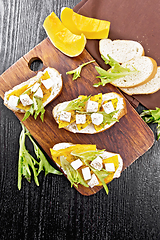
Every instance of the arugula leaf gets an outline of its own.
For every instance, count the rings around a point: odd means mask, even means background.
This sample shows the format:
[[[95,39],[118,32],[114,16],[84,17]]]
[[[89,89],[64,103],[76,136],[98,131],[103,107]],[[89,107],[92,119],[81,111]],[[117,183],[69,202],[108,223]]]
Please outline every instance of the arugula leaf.
[[[85,164],[89,161],[93,161],[96,157],[103,153],[105,150],[97,150],[93,151],[89,151],[78,153],[75,152],[77,151],[73,151],[72,150],[71,155],[81,158],[82,160]]]
[[[95,62],[95,60],[91,60],[93,61],[90,61],[80,65],[80,66],[75,69],[71,71],[66,72],[66,74],[73,74],[73,76],[72,80],[76,80],[79,76],[80,78],[80,74],[83,67],[93,62]]]
[[[21,188],[21,184],[22,176],[24,176],[27,180],[29,183],[31,180],[31,174],[30,167],[32,170],[34,175],[34,179],[37,186],[39,186],[39,182],[37,176],[36,167],[35,169],[35,164],[37,163],[35,159],[29,154],[25,146],[26,131],[24,125],[22,125],[22,129],[19,140],[19,145],[20,145],[19,149],[19,153],[18,170],[18,187],[19,191]]]
[[[38,160],[41,160],[38,162],[37,163],[39,167],[37,175],[39,175],[40,172],[44,170],[45,172],[45,177],[48,173],[59,174],[57,175],[61,175],[63,174],[59,171],[55,169],[50,165],[45,156],[38,146],[33,139],[31,135],[27,129],[26,130],[26,135],[28,136],[32,143],[34,148],[34,151]]]
[[[79,172],[73,168],[69,162],[68,162],[64,156],[60,156],[60,159],[61,165],[64,170],[67,174],[67,177],[68,179],[71,183],[71,188],[74,184],[78,189],[78,184],[80,184],[86,187],[90,187],[88,185],[83,179]]]
[[[70,154],[80,158],[85,164],[87,166],[92,170],[99,179],[101,182],[107,194],[108,194],[108,188],[104,180],[110,173],[104,169],[100,170],[100,171],[96,169],[93,168],[89,163],[89,162],[94,160],[94,159],[105,151],[106,150],[98,150],[94,151],[88,151],[80,153],[76,153],[75,151],[70,152],[72,153]]]
[[[156,109],[154,110],[149,110],[151,109],[147,110],[143,110],[143,111],[140,115],[145,122],[148,123],[155,123],[159,124],[157,126],[157,140],[159,140],[160,136],[160,108],[156,107]]]
[[[34,117],[36,121],[38,115],[41,114],[40,117],[42,121],[43,122],[45,110],[43,104],[42,99],[41,99],[37,97],[33,97],[33,103],[30,107],[29,110],[26,111],[23,119],[21,120],[24,121],[29,117],[29,116],[34,114]]]
[[[100,170],[101,171],[96,170],[92,167],[90,165],[90,167],[97,177],[98,177],[102,184],[107,194],[109,193],[109,191],[107,185],[104,180],[110,173],[108,172],[104,169]]]
[[[85,102],[91,97],[89,96],[87,97],[83,98],[85,99],[80,99],[80,98],[70,101],[66,108],[65,107],[64,111],[69,111],[76,110],[76,111],[80,110],[85,106]]]
[[[34,107],[35,106],[36,106],[35,111],[34,118],[36,119],[39,114],[41,114],[40,117],[42,121],[43,122],[45,110],[43,104],[42,99],[37,97],[33,97],[33,101],[35,101]]]
[[[105,126],[106,124],[110,124],[114,122],[119,122],[119,120],[113,117],[115,113],[116,113],[120,110],[116,110],[108,114],[104,111],[97,112],[103,115],[103,120],[102,125]]]
[[[95,66],[97,72],[101,75],[96,77],[101,79],[101,82],[95,84],[92,86],[97,87],[101,85],[104,86],[108,83],[112,82],[117,79],[118,79],[127,75],[133,74],[134,73],[138,71],[134,68],[134,70],[133,71],[126,67],[125,68],[123,67],[116,61],[108,55],[107,55],[109,59],[106,59],[102,54],[101,56],[105,63],[110,65],[111,67],[110,71],[107,71],[100,67]]]
[[[21,184],[22,178],[23,176],[28,180],[26,181],[31,182],[31,170],[32,170],[34,178],[34,180],[37,186],[39,186],[38,176],[41,171],[44,170],[45,172],[45,177],[48,173],[59,174],[57,175],[62,175],[62,173],[53,168],[48,162],[44,155],[32,138],[29,132],[25,127],[22,123],[22,130],[20,134],[19,143],[19,151],[18,170],[18,187],[19,191],[21,188]],[[25,145],[26,136],[28,136],[32,142],[34,146],[34,150],[37,157],[38,161],[31,155],[29,153]]]

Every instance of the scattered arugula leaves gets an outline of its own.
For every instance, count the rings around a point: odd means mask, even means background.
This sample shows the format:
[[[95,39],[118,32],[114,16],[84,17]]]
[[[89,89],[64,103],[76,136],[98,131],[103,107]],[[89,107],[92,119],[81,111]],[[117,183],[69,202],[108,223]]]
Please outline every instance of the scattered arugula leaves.
[[[19,143],[19,151],[18,170],[18,187],[19,191],[21,188],[21,184],[22,178],[23,176],[28,180],[26,181],[31,182],[31,170],[32,170],[34,178],[34,180],[37,186],[39,186],[38,176],[40,172],[44,170],[45,172],[45,177],[48,173],[59,174],[57,175],[61,175],[63,174],[59,171],[53,168],[48,162],[45,156],[33,139],[28,131],[22,123],[22,130],[20,134]],[[25,143],[26,137],[27,135],[33,144],[35,153],[38,160],[38,161],[30,154],[26,148]]]
[[[160,108],[156,107],[156,109],[154,110],[149,110],[151,109],[147,110],[143,110],[143,111],[140,115],[145,122],[148,123],[155,123],[159,124],[157,126],[157,140],[159,140],[160,136]]]
[[[95,62],[95,60],[91,60],[93,61],[90,61],[80,65],[80,66],[73,70],[66,72],[66,74],[73,74],[73,76],[72,80],[76,80],[79,76],[80,78],[80,74],[83,67],[93,62]]]
[[[138,71],[134,68],[134,70],[133,71],[126,67],[125,68],[123,67],[115,60],[108,55],[108,59],[101,55],[101,58],[104,60],[105,64],[108,64],[112,67],[108,70],[110,71],[107,71],[100,67],[95,66],[97,72],[101,75],[96,77],[101,79],[101,82],[96,83],[92,86],[96,87],[99,87],[100,85],[104,86],[108,83],[112,82],[117,79],[118,79],[127,75],[133,74],[134,73]]]

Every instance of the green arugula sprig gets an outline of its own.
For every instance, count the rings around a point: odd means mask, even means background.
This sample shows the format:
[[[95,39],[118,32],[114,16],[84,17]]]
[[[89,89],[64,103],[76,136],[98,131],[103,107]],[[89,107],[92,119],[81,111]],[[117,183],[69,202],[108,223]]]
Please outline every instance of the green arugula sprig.
[[[78,184],[80,184],[86,187],[89,187],[82,177],[78,171],[74,169],[71,165],[66,159],[64,156],[60,156],[60,160],[62,168],[63,168],[67,175],[68,180],[71,182],[71,188],[74,184],[78,189]]]
[[[21,184],[22,178],[23,176],[28,180],[26,181],[31,182],[31,170],[32,170],[34,178],[34,180],[37,186],[39,186],[38,176],[40,173],[40,172],[44,170],[45,172],[45,176],[49,173],[61,175],[63,174],[59,171],[53,168],[48,162],[45,156],[33,139],[31,135],[28,130],[27,130],[23,124],[21,124],[22,126],[22,130],[20,134],[19,143],[19,151],[18,170],[18,187],[19,191],[21,188]],[[28,136],[32,143],[34,147],[34,151],[37,158],[37,160],[30,154],[26,148],[25,144],[26,136]]]
[[[72,80],[76,80],[79,76],[80,78],[80,74],[83,67],[93,62],[95,62],[95,60],[91,60],[93,61],[90,61],[80,65],[80,66],[73,70],[66,72],[66,74],[73,74],[73,76]]]
[[[104,180],[110,173],[104,169],[99,170],[101,171],[95,169],[91,166],[89,162],[92,161],[98,156],[104,152],[104,150],[97,150],[95,151],[88,151],[81,153],[77,153],[74,151],[71,152],[72,155],[80,158],[85,164],[87,166],[92,170],[99,179],[101,182],[107,194],[108,194],[109,191],[107,186]]]
[[[143,111],[140,115],[145,122],[148,123],[155,123],[159,124],[157,126],[157,140],[159,140],[160,136],[160,108],[156,107],[156,110],[143,110]]]
[[[89,95],[88,97],[86,97],[83,99],[78,98],[74,100],[70,101],[66,108],[65,107],[64,111],[73,111],[71,110],[79,111],[85,106],[85,102],[87,102],[90,97]]]
[[[38,115],[41,114],[40,117],[43,123],[45,110],[43,104],[42,99],[41,99],[37,97],[33,96],[33,103],[30,107],[29,110],[26,111],[23,119],[21,120],[24,121],[31,115],[34,115],[35,120],[36,120]]]
[[[101,58],[104,60],[105,64],[109,64],[111,67],[112,68],[108,70],[110,71],[107,71],[100,67],[95,66],[97,72],[101,75],[96,77],[101,79],[101,82],[96,83],[92,86],[96,87],[99,87],[100,85],[104,86],[108,83],[115,81],[115,80],[125,76],[128,75],[132,74],[138,71],[134,68],[134,70],[133,71],[126,67],[122,67],[119,63],[108,55],[108,59],[101,55]]]

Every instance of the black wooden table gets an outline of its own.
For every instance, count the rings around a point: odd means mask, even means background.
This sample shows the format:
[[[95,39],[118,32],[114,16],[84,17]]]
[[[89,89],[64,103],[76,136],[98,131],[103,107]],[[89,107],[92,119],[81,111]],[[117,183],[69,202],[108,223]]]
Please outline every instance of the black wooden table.
[[[19,191],[17,187],[18,167],[19,136],[21,131],[21,124],[12,111],[8,110],[3,104],[3,100],[0,98],[0,240],[19,240],[23,239],[46,240],[50,239],[61,240],[82,240],[105,240],[122,239],[147,240],[160,239],[160,140],[155,142],[150,150],[132,164],[129,168],[124,171],[119,179],[113,181],[108,185],[109,189],[108,197],[103,189],[96,194],[89,197],[83,196],[74,189],[70,187],[70,184],[64,176],[50,175],[44,176],[43,171],[40,175],[40,185],[38,188],[33,181],[29,184],[24,178],[22,182],[22,189]],[[0,75],[6,70],[22,56],[47,37],[42,25],[45,17],[53,11],[60,17],[61,7],[66,6],[72,8],[81,1],[75,0],[70,1],[64,0],[43,1],[23,0],[0,0]],[[156,139],[156,124],[150,124]],[[144,108],[140,104],[136,110],[141,113]],[[32,151],[30,144],[28,143],[28,148]]]

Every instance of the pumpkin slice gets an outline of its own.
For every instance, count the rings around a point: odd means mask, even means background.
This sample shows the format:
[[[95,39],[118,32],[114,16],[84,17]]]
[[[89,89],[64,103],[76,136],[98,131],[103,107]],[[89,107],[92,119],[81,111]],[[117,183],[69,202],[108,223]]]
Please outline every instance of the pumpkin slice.
[[[73,57],[77,56],[81,54],[85,47],[86,41],[84,34],[78,35],[76,35],[72,33],[67,29],[53,11],[45,20],[43,24],[43,26],[49,38],[54,46],[66,55],[72,57]]]
[[[68,111],[71,112],[71,121],[69,122],[64,121],[60,120],[60,118],[59,116],[58,123],[59,121],[59,126],[57,127],[62,128],[63,128],[74,122],[75,122],[76,118],[75,116],[75,112],[73,111]]]
[[[87,39],[100,39],[107,38],[109,33],[110,26],[110,22],[109,21],[101,20],[93,18],[86,17],[76,13],[71,9],[66,7],[64,8],[62,8],[61,15],[61,20],[65,27],[69,29],[73,34],[79,34],[79,35],[83,33]]]
[[[108,103],[106,102],[111,101],[115,110],[116,110],[118,101],[118,99],[116,98],[109,100],[103,102],[103,104]],[[103,130],[103,126],[101,125],[96,126],[98,125],[94,125],[95,129],[97,132],[101,130],[102,128]],[[104,108],[100,109],[103,110],[103,109]]]
[[[61,166],[60,160],[60,156],[62,156],[66,157],[66,160],[71,163],[73,161],[77,158],[69,153],[73,152],[71,151],[76,151],[77,153],[85,151],[89,151],[96,150],[96,145],[86,144],[77,144],[66,148],[58,150],[50,149],[53,160],[60,166]]]
[[[106,159],[103,160],[103,164],[108,163],[114,163],[115,168],[115,172],[111,172],[104,180],[106,184],[112,181],[115,173],[117,170],[119,166],[118,155],[119,154],[115,155]],[[100,186],[103,184],[100,182],[99,185]]]

